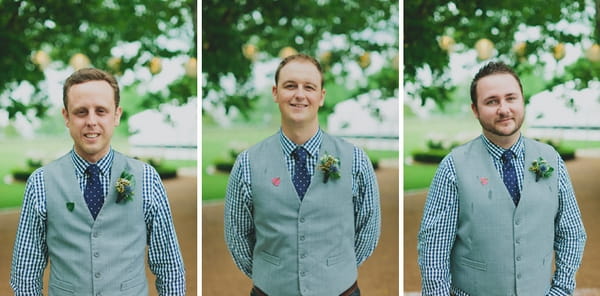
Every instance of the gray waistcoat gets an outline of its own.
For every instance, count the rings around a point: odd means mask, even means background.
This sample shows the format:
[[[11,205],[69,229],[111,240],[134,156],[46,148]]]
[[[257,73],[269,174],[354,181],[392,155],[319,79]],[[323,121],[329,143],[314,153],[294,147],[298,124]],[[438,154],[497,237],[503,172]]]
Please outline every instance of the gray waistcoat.
[[[525,169],[520,201],[516,208],[500,176],[493,165],[491,158],[481,137],[466,144],[455,149],[452,153],[457,175],[459,202],[459,213],[456,237],[451,256],[451,265],[452,285],[472,295],[520,295],[524,296],[543,295],[550,287],[551,279],[554,236],[554,222],[558,208],[558,172],[557,155],[554,149],[547,145],[524,138],[525,152]],[[551,176],[536,182],[534,173],[528,170],[532,162],[541,156],[555,169]]]
[[[102,295],[106,296],[121,295],[148,295],[147,280],[145,274],[145,262],[146,232],[142,204],[143,164],[139,161],[128,158],[115,151],[108,194],[95,222],[87,207],[78,183],[71,158],[68,154],[47,165],[44,170],[44,178],[47,200],[47,242],[50,265],[49,295]],[[125,169],[134,175],[135,183],[133,200],[117,204],[115,184],[117,179]],[[73,211],[69,211],[66,206],[67,201],[75,204]]]
[[[270,295],[281,296],[306,295],[338,295],[351,286],[357,277],[356,257],[354,250],[354,215],[352,189],[352,176],[353,146],[346,142],[324,134],[319,157],[326,152],[340,159],[341,178],[334,180],[330,179],[327,183],[323,183],[323,174],[317,167],[302,203],[299,199],[291,180],[283,155],[278,133],[253,147],[248,150],[251,171],[256,242],[253,252],[252,278],[255,285]],[[280,177],[280,183],[277,187],[271,179]]]

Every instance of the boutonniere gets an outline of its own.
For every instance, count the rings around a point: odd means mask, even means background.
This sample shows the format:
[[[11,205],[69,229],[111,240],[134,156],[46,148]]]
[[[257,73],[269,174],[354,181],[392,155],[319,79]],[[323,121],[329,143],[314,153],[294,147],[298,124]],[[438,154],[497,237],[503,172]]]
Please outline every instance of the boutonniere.
[[[541,157],[538,158],[538,159],[532,162],[532,166],[528,168],[530,172],[531,171],[535,174],[536,178],[536,183],[541,178],[546,178],[550,176],[554,170],[554,168],[549,165],[548,162]]]
[[[481,184],[483,185],[487,185],[489,181],[490,180],[486,177],[482,177],[479,179]]]
[[[280,177],[273,177],[271,181],[274,186],[277,187],[279,186],[281,181]]]
[[[74,202],[67,202],[66,205],[67,209],[71,212],[74,210],[74,206],[75,206]]]
[[[328,182],[329,178],[336,179],[340,178],[340,173],[339,169],[340,165],[340,160],[329,154],[325,152],[325,155],[321,157],[318,168],[323,172],[324,176],[323,182],[326,183]]]
[[[135,182],[132,174],[126,171],[123,171],[120,176],[117,180],[115,186],[118,195],[116,202],[119,203],[124,200],[124,201],[133,200]]]

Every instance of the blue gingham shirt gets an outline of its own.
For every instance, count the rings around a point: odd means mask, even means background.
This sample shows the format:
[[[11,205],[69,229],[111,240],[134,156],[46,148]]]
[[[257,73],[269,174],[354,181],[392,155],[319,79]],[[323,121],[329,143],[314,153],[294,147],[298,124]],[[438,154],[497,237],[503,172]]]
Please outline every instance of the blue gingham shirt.
[[[449,154],[440,164],[434,177],[428,194],[418,237],[418,251],[422,280],[422,295],[449,295],[451,290],[450,255],[454,243],[457,226],[459,208],[455,166],[452,158]],[[552,282],[552,286],[547,295],[571,295],[575,287],[575,274],[581,262],[586,236],[570,179],[563,160],[558,155],[558,167],[559,211],[555,220],[555,240],[554,245],[556,260],[556,270]],[[518,185],[521,191],[524,177],[525,163],[525,149],[522,136],[510,149],[516,156],[512,161],[517,173]],[[493,163],[500,176],[503,176],[501,156],[506,149],[499,147],[481,135]],[[457,295],[465,295],[460,291],[452,289],[453,293]]]
[[[148,257],[149,267],[156,277],[156,285],[159,295],[185,295],[185,273],[182,259],[165,190],[159,175],[152,166],[145,163],[142,190],[144,219],[146,225],[148,241]],[[10,283],[17,296],[42,295],[42,276],[48,260],[48,252],[46,242],[46,196],[44,182],[44,171],[41,167],[33,173],[26,185],[22,210],[13,252],[13,269],[18,273],[11,273]],[[111,149],[105,156],[96,163],[101,171],[101,181],[105,197],[108,195],[111,169],[115,152]],[[71,150],[71,156],[81,191],[84,192],[87,179],[85,173],[86,168],[91,164]]]
[[[251,185],[250,166],[247,151],[243,151],[238,157],[231,173],[226,193],[225,210],[225,235],[227,244],[235,263],[247,276],[251,278],[253,248],[255,243],[254,224],[252,215],[253,209]],[[370,256],[376,247],[380,233],[381,222],[380,218],[379,195],[378,186],[372,165],[367,155],[359,147],[354,147],[352,170],[352,189],[355,218],[355,253],[358,266]],[[318,152],[322,142],[323,132],[319,129],[317,133],[302,146],[308,151],[307,164],[308,170],[312,178],[319,158]],[[294,160],[292,153],[297,146],[279,130],[280,142],[290,176],[294,170]]]

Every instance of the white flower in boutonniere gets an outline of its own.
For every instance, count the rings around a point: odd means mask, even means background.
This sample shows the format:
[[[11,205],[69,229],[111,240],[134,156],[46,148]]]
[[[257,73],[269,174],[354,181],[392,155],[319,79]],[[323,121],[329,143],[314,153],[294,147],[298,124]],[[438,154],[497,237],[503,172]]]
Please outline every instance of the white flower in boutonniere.
[[[340,178],[340,172],[339,168],[341,164],[339,159],[325,152],[325,155],[321,157],[318,168],[323,172],[324,176],[323,182],[326,183],[328,182],[329,178],[336,179]]]
[[[538,159],[532,162],[532,166],[528,170],[531,171],[535,174],[536,178],[536,183],[541,178],[549,178],[554,170],[554,168],[548,164],[548,162],[541,157],[538,158]]]
[[[126,171],[123,171],[120,176],[117,180],[115,185],[118,196],[116,202],[119,203],[124,200],[126,201],[133,200],[134,190],[135,181],[132,174]]]

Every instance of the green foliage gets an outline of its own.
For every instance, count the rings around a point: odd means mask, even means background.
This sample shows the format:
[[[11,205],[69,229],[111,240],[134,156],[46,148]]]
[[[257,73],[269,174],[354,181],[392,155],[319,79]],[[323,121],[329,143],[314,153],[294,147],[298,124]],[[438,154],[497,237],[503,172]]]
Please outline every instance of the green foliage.
[[[391,65],[398,54],[398,42],[383,42],[369,33],[381,31],[398,32],[398,3],[394,1],[379,0],[373,1],[361,0],[297,1],[287,0],[269,1],[265,0],[255,1],[238,0],[228,1],[209,0],[202,2],[202,49],[203,95],[216,98],[212,103],[224,106],[228,113],[233,107],[248,119],[258,100],[257,92],[251,82],[253,60],[265,61],[280,56],[280,51],[286,47],[292,47],[297,51],[319,57],[326,73],[325,79],[339,85],[346,85],[349,74],[349,66],[356,63],[364,53],[380,53]],[[384,98],[398,89],[398,68],[388,67],[381,73],[370,74],[363,69],[365,75],[364,84],[351,87],[355,92],[364,93],[364,88],[375,87],[381,91]],[[320,50],[320,42],[330,42],[335,38],[346,40],[327,51]],[[225,89],[221,83],[223,77],[235,77],[235,90]],[[245,45],[253,45],[258,51],[256,55],[244,57],[243,49]],[[337,68],[334,76],[328,71]],[[389,73],[391,68],[396,73]],[[330,108],[323,112],[330,112]]]
[[[537,57],[544,52],[552,52],[553,47],[559,43],[569,43],[574,44],[591,37],[598,42],[597,38],[562,29],[554,24],[559,22],[578,23],[584,22],[595,23],[595,16],[586,11],[586,0],[555,1],[535,0],[525,2],[516,0],[500,1],[490,0],[474,1],[423,0],[419,1],[405,1],[404,6],[404,82],[414,83],[418,88],[409,95],[421,98],[423,104],[430,99],[443,107],[450,97],[453,85],[449,81],[448,65],[449,61],[448,53],[437,44],[442,36],[451,36],[455,42],[454,50],[461,51],[474,48],[477,41],[483,37],[492,41],[500,59],[514,67],[519,75],[530,74],[535,68],[527,63],[532,57],[536,65],[543,65],[545,61]],[[527,40],[524,55],[517,55],[513,49],[515,43],[515,33],[527,26],[540,29],[540,38]],[[416,78],[418,69],[429,70],[433,79],[431,84],[426,84]],[[580,72],[572,72],[572,78],[578,78],[585,82],[596,75],[587,70]]]
[[[0,1],[0,64],[4,66],[0,74],[0,93],[8,94],[8,100],[0,100],[0,108],[8,112],[9,118],[13,118],[18,114],[40,117],[44,115],[49,107],[47,92],[43,88],[44,72],[31,60],[37,50],[44,50],[53,62],[58,62],[63,66],[68,65],[71,57],[77,53],[84,53],[95,67],[113,71],[116,75],[126,70],[146,66],[152,57],[170,58],[181,55],[196,56],[196,16],[197,4],[195,0],[162,1],[146,0],[116,1],[92,0],[82,2],[78,0],[52,1],[24,1]],[[121,56],[121,65],[117,68],[109,66],[109,59],[114,56],[112,51],[115,47],[132,42],[140,47],[134,54]],[[28,81],[35,89],[35,94],[27,103],[11,97],[12,91],[22,83]],[[189,50],[172,49],[156,41],[161,36],[189,41]],[[170,97],[182,102],[181,97],[187,98],[196,93],[195,88],[177,86],[177,81],[170,89],[173,93]]]

